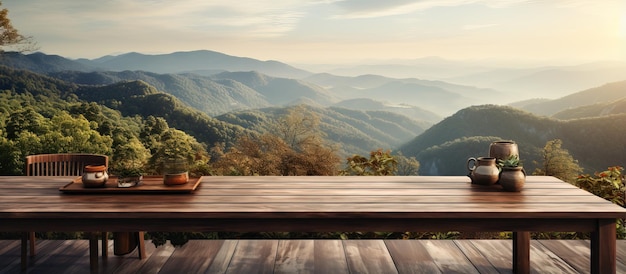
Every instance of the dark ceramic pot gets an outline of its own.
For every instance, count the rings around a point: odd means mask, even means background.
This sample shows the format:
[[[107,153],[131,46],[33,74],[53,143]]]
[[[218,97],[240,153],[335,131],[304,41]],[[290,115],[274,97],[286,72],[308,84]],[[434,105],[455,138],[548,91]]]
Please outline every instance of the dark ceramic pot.
[[[513,141],[498,141],[490,144],[489,152],[489,156],[497,159],[498,160],[506,160],[511,156],[515,155],[519,157],[519,153],[517,144]]]
[[[503,167],[500,174],[499,183],[505,191],[518,192],[522,190],[524,186],[526,177],[525,170],[521,167]]]

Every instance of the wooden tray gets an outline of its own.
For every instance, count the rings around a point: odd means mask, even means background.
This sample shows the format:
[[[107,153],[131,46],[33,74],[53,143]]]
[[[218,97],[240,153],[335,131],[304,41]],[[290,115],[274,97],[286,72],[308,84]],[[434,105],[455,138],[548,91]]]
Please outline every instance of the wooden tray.
[[[163,176],[143,176],[143,180],[142,183],[136,186],[123,188],[117,186],[117,177],[111,176],[104,187],[90,188],[84,187],[82,183],[82,177],[78,177],[71,182],[58,189],[65,193],[79,193],[84,194],[91,193],[106,194],[129,193],[189,193],[194,191],[199,185],[202,179],[202,177],[189,178],[189,182],[182,185],[167,185],[163,184]]]

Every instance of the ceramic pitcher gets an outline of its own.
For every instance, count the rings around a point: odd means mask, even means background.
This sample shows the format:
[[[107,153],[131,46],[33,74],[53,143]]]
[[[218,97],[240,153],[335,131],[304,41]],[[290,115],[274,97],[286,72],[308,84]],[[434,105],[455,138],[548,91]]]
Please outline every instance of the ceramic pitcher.
[[[480,157],[476,158],[472,157],[467,160],[467,168],[469,171],[469,176],[473,184],[486,185],[490,185],[495,184],[498,180],[499,174],[499,170],[496,164],[496,158],[492,157]]]

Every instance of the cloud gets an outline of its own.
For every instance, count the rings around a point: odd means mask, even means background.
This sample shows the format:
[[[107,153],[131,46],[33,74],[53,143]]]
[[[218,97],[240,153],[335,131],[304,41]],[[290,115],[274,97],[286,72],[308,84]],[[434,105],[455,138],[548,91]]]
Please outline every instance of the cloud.
[[[533,1],[531,0],[416,0],[389,0],[385,1],[371,0],[345,0],[334,3],[343,10],[343,14],[336,17],[345,18],[371,18],[398,15],[407,14],[422,10],[425,10],[437,7],[445,7],[458,6],[470,4],[481,4],[495,8],[508,6]]]
[[[497,24],[477,24],[473,25],[467,25],[463,26],[463,29],[466,30],[475,30],[480,29],[493,27],[499,25]]]
[[[325,2],[314,1],[280,0],[266,0],[250,1],[245,3],[230,1],[180,0],[175,1],[163,0],[112,0],[90,1],[60,0],[51,1],[39,0],[23,0],[26,2],[12,4],[20,14],[28,14],[30,24],[48,24],[52,22],[62,28],[85,31],[105,31],[109,29],[119,28],[126,32],[146,30],[148,28],[185,31],[217,30],[221,27],[228,28],[236,28],[242,35],[257,36],[273,36],[288,32],[296,27],[299,21],[305,14],[308,5]]]

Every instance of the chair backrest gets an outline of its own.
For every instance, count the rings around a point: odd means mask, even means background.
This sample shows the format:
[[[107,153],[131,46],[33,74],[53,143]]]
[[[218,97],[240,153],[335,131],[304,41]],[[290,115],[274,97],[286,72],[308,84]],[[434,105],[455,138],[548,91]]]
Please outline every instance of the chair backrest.
[[[108,156],[95,154],[73,154],[48,154],[30,155],[26,157],[26,176],[81,176],[86,165],[104,165],[108,167]]]

